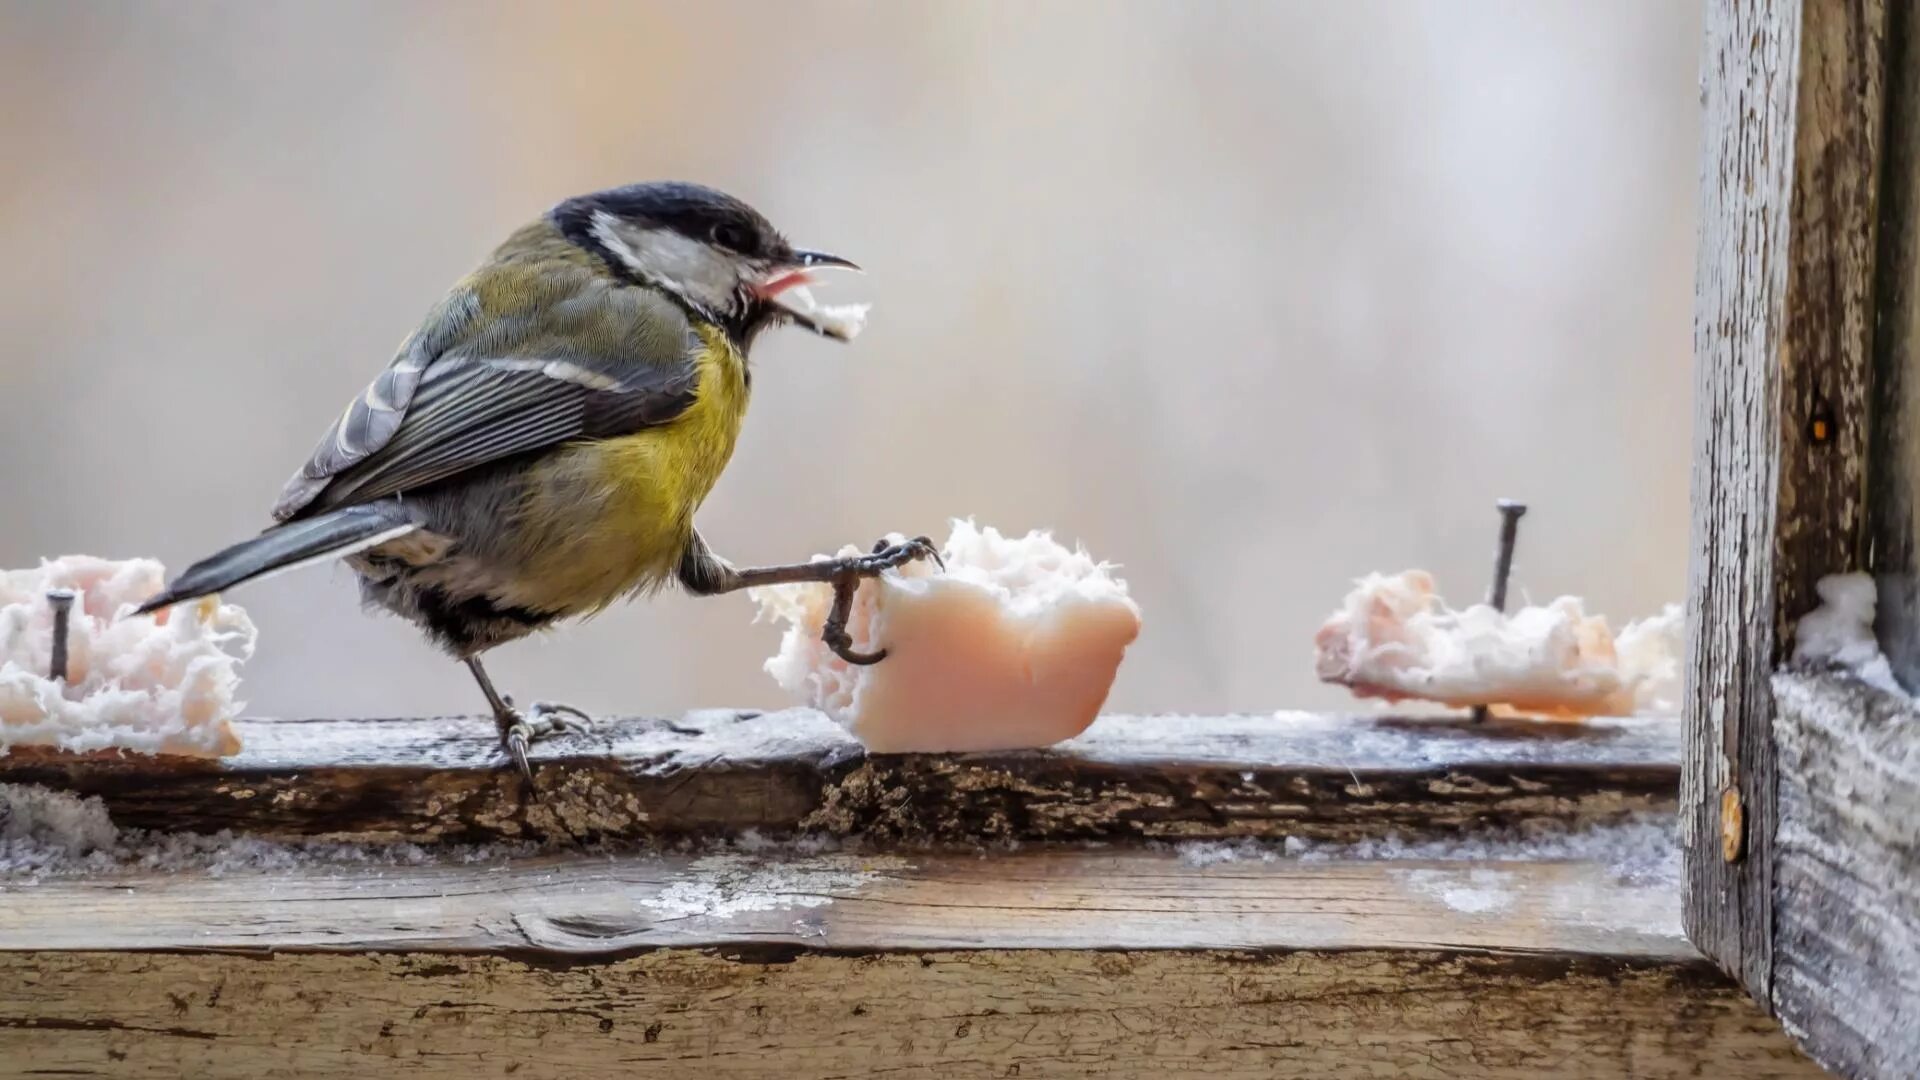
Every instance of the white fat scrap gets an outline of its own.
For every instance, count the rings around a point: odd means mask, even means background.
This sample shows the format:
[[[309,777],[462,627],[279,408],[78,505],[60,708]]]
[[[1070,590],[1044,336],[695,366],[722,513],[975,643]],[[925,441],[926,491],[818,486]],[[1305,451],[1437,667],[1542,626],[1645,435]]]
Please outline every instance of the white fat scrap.
[[[1904,696],[1906,692],[1892,674],[1889,662],[1881,650],[1873,629],[1877,606],[1877,587],[1871,574],[1859,573],[1827,576],[1815,584],[1822,605],[1800,619],[1795,634],[1794,663],[1807,666],[1843,668],[1875,688]]]
[[[1685,648],[1685,623],[1683,607],[1675,602],[1664,606],[1660,614],[1631,622],[1614,638],[1614,649],[1622,681],[1633,693],[1632,713],[1638,715],[1677,715],[1681,712],[1683,687],[1681,663]]]
[[[48,747],[72,752],[119,751],[211,758],[237,753],[240,743],[230,724],[242,706],[236,698],[239,665],[253,653],[256,629],[242,609],[211,597],[146,616],[133,616],[130,609],[161,590],[165,576],[161,563],[148,559],[114,561],[84,556],[65,556],[32,569],[0,572],[0,755],[15,747]],[[55,616],[46,593],[67,588],[77,593],[69,618],[67,680],[50,678]]]
[[[882,752],[977,751],[1042,747],[1078,735],[1090,725],[1104,703],[1126,648],[1139,634],[1142,615],[1113,568],[1038,531],[1016,539],[958,520],[942,550],[946,571],[920,560],[858,586],[848,627],[855,650],[888,652],[875,666],[851,666],[828,649],[819,636],[833,596],[825,584],[794,584],[751,590],[763,616],[788,623],[778,652],[765,667],[784,690],[835,719],[871,750]]]
[[[1679,660],[1683,622],[1679,606],[1670,604],[1661,615],[1628,625],[1616,639],[1603,617],[1588,614],[1578,597],[1560,597],[1549,604],[1503,613],[1483,603],[1456,611],[1442,603],[1427,572],[1413,570],[1395,575],[1372,574],[1361,580],[1315,635],[1315,672],[1323,681],[1345,685],[1358,696],[1395,702],[1415,698],[1457,707],[1492,705],[1526,713],[1578,716],[1678,713],[1680,692]]]
[[[842,341],[850,341],[864,329],[871,305],[866,303],[835,305],[821,304],[806,285],[798,285],[783,290],[776,300],[780,305],[812,322],[823,333]]]

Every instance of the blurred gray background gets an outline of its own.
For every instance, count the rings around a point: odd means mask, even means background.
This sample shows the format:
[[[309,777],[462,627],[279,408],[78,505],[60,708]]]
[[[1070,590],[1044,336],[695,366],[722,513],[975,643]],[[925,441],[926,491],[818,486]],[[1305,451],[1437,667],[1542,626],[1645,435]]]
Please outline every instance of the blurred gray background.
[[[1672,2],[1198,3],[1055,0],[1039,3],[125,3],[3,0],[0,25],[0,567],[69,552],[159,556],[174,569],[262,526],[280,485],[433,301],[511,229],[564,196],[643,178],[697,178],[753,201],[797,241],[851,255],[870,269],[823,297],[876,303],[870,329],[851,349],[788,331],[757,347],[754,409],[734,462],[700,518],[718,548],[741,562],[789,561],[894,530],[942,534],[954,514],[1015,531],[1044,525],[1122,566],[1146,617],[1109,708],[1190,712],[1340,704],[1310,673],[1310,634],[1359,573],[1424,565],[1459,603],[1485,589],[1500,495],[1530,500],[1515,583],[1535,598],[1577,592],[1619,624],[1683,595],[1697,124],[1698,5]],[[697,601],[672,593],[494,654],[494,673],[512,693],[625,712],[781,702],[759,665],[778,638],[742,597]],[[469,678],[393,618],[361,615],[349,573],[308,569],[237,593],[263,631],[243,692],[257,714],[300,715],[476,711]]]

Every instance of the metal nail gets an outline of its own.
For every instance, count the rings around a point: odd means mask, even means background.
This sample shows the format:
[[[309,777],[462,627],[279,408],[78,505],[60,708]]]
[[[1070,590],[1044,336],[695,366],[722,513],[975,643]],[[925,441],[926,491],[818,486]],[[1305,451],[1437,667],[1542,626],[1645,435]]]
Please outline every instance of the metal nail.
[[[1494,503],[1502,519],[1496,556],[1493,580],[1488,594],[1487,603],[1497,611],[1505,612],[1519,520],[1527,511],[1526,504],[1501,498]],[[1472,714],[1475,722],[1484,722],[1491,713],[1486,705],[1474,707]]]
[[[68,681],[68,645],[71,611],[77,595],[72,589],[55,589],[48,592],[45,596],[53,611],[53,628],[49,679],[57,681]]]
[[[1488,598],[1488,604],[1498,611],[1505,611],[1508,588],[1517,536],[1518,521],[1527,511],[1526,505],[1510,500],[1496,500],[1496,507],[1502,518],[1493,579]]]

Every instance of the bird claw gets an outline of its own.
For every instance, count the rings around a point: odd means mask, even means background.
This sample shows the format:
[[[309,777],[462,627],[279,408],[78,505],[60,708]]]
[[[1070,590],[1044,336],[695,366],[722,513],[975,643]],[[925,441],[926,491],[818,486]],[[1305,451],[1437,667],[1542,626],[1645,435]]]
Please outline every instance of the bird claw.
[[[888,651],[883,648],[871,653],[864,653],[853,649],[851,636],[842,629],[835,633],[823,633],[823,640],[835,654],[850,664],[858,666],[869,666],[878,663],[888,655]]]
[[[871,577],[922,558],[930,559],[944,571],[945,563],[929,536],[921,536],[895,544],[884,538],[875,544],[869,555],[852,557],[847,562],[846,572],[858,577]]]
[[[542,734],[572,731],[591,732],[595,726],[594,716],[579,708],[561,703],[549,702],[536,702],[529,710],[549,727]]]
[[[528,748],[534,736],[530,727],[523,721],[515,721],[503,730],[501,738],[503,748],[515,763],[530,790],[536,785],[528,756]]]
[[[846,558],[833,578],[834,602],[822,630],[822,640],[835,654],[848,663],[858,666],[874,665],[887,657],[889,651],[883,648],[871,653],[860,652],[852,648],[852,639],[845,628],[860,580],[874,577],[918,559],[930,559],[944,571],[945,565],[930,537],[922,536],[899,543],[894,543],[884,538],[877,542],[869,554]]]
[[[512,697],[505,697],[503,701],[510,712],[500,717],[502,747],[515,764],[531,790],[534,786],[534,777],[528,754],[532,744],[542,738],[572,730],[592,731],[593,718],[583,710],[569,705],[547,702],[535,702],[523,713],[513,706]]]

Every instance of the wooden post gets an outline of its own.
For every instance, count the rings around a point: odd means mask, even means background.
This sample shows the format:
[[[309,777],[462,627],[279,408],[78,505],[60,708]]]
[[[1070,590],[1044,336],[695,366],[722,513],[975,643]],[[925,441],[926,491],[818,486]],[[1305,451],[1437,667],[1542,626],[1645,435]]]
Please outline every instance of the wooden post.
[[[1879,589],[1877,634],[1898,678],[1911,691],[1920,688],[1920,481],[1920,301],[1920,152],[1920,21],[1906,5],[1896,5],[1888,12],[1888,67],[1877,273],[1872,436],[1868,461],[1872,562]]]
[[[1690,938],[1765,1003],[1771,1001],[1775,756],[1770,675],[1789,652],[1795,621],[1815,605],[1814,585],[1822,575],[1864,567],[1867,547],[1866,474],[1886,25],[1884,0],[1732,0],[1708,5],[1703,63],[1704,141],[1696,312],[1696,430],[1689,598],[1687,745],[1682,777],[1682,841],[1687,851],[1686,925]]]
[[[1682,770],[1682,836],[1686,851],[1685,925],[1690,938],[1770,1008],[1817,1061],[1847,1077],[1909,1077],[1920,1074],[1920,707],[1907,696],[1878,690],[1847,674],[1785,672],[1797,620],[1815,605],[1814,585],[1825,575],[1870,569],[1878,582],[1877,638],[1907,688],[1920,686],[1920,301],[1920,25],[1910,7],[1876,0],[1755,0],[1710,5],[1702,86],[1706,111],[1696,335],[1698,391],[1686,737]]]

